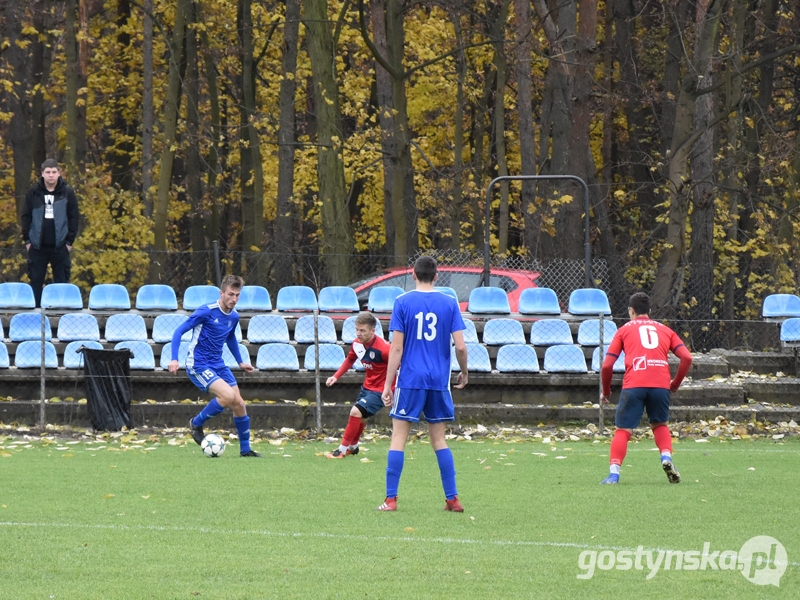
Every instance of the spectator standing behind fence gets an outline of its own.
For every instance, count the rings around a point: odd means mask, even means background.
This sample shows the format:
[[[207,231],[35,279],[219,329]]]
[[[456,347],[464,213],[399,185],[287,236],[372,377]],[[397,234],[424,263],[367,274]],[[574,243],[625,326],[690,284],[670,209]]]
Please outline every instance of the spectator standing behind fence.
[[[186,361],[186,372],[191,382],[204,392],[211,392],[215,397],[189,423],[190,432],[195,442],[201,444],[205,435],[202,427],[208,419],[221,413],[228,407],[232,410],[240,444],[240,457],[261,457],[250,446],[250,420],[236,380],[231,371],[225,364],[223,358],[223,346],[227,345],[237,363],[246,372],[252,372],[253,368],[249,363],[243,362],[235,333],[239,318],[235,308],[244,284],[243,278],[228,274],[221,282],[220,299],[215,303],[201,306],[183,323],[176,328],[172,338],[172,359],[168,366],[169,372],[176,373],[179,368],[179,348],[182,335],[188,331],[193,330]]]
[[[40,304],[41,296],[48,265],[52,267],[53,283],[66,283],[70,282],[71,262],[70,254],[78,231],[80,215],[77,199],[73,189],[62,178],[59,166],[56,160],[49,158],[41,164],[41,178],[27,193],[23,212],[21,218],[23,239],[27,252],[27,269],[37,308]]]
[[[390,414],[393,420],[392,436],[387,459],[385,502],[377,509],[383,511],[396,511],[397,491],[404,463],[404,450],[412,422],[418,422],[421,415],[427,420],[430,442],[436,455],[446,499],[445,511],[463,512],[457,493],[454,460],[445,438],[445,422],[454,420],[454,409],[450,388],[451,362],[451,334],[460,370],[456,387],[462,389],[468,382],[467,350],[463,337],[464,324],[457,300],[433,288],[437,275],[437,263],[432,257],[422,256],[415,262],[413,274],[417,289],[399,295],[395,301],[390,322],[390,329],[393,333],[385,384],[382,396],[384,404],[392,407]],[[392,383],[402,362],[396,388],[392,394]]]
[[[625,351],[625,370],[622,389],[617,407],[615,419],[616,430],[610,447],[610,474],[601,484],[619,484],[620,468],[627,451],[627,445],[633,429],[638,426],[646,409],[655,440],[660,453],[662,467],[670,483],[680,483],[680,475],[673,465],[671,434],[667,424],[669,416],[670,393],[678,390],[692,363],[692,356],[677,334],[666,326],[650,319],[650,297],[640,291],[630,297],[629,312],[630,321],[618,329],[609,346],[601,371],[602,382],[601,403],[607,403],[611,390],[611,381],[614,364],[621,352]],[[670,349],[681,361],[674,379],[670,380],[670,370],[668,360]]]

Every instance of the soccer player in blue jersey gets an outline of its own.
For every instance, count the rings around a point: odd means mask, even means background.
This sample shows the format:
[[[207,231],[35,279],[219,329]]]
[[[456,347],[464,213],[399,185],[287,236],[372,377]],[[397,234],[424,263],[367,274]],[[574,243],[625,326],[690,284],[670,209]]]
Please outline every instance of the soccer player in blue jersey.
[[[246,372],[252,372],[254,367],[242,360],[235,333],[239,318],[235,308],[244,282],[242,277],[227,275],[222,281],[219,301],[198,308],[188,319],[175,330],[172,340],[172,359],[168,367],[169,372],[175,373],[179,370],[178,354],[181,337],[187,331],[193,331],[186,362],[186,370],[190,380],[202,391],[211,393],[215,396],[189,424],[193,440],[200,445],[205,436],[203,426],[207,420],[228,408],[232,410],[240,444],[240,457],[261,457],[250,446],[250,419],[246,412],[246,406],[241,396],[237,382],[230,369],[225,365],[222,357],[223,345],[227,345],[238,364]]]
[[[461,389],[468,383],[467,350],[463,336],[464,325],[459,306],[455,299],[435,289],[434,284],[437,277],[437,263],[432,257],[422,256],[415,262],[413,275],[417,289],[401,294],[395,301],[389,328],[393,333],[385,384],[382,396],[384,404],[391,407],[390,415],[394,421],[386,472],[386,498],[378,510],[395,512],[397,505],[397,492],[404,462],[404,450],[411,425],[423,416],[428,424],[430,442],[435,452],[446,498],[445,511],[464,512],[456,490],[456,474],[453,457],[445,438],[445,423],[454,420],[454,408],[450,390],[451,360],[451,335],[455,346],[456,356],[461,371],[455,388]],[[391,387],[399,367],[399,376],[394,394]]]

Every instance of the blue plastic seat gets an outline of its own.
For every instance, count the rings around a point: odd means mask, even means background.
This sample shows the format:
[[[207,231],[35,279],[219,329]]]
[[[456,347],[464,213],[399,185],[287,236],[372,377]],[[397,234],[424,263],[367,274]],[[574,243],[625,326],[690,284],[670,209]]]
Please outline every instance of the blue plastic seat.
[[[149,284],[141,286],[136,295],[135,305],[138,310],[177,310],[178,306],[176,293],[171,286],[163,284]]]
[[[35,308],[35,299],[32,288],[28,283],[20,282],[6,282],[0,284],[0,308],[4,309],[11,308],[15,309],[28,308]]]
[[[168,342],[161,348],[160,361],[160,367],[166,370],[171,360],[172,342]],[[185,369],[186,365],[186,361],[188,354],[189,342],[181,341],[179,348],[178,354],[179,368]]]
[[[256,367],[261,370],[274,370],[299,371],[299,363],[296,351],[294,347],[287,343],[269,343],[260,347],[257,354],[256,363]]]
[[[318,304],[319,310],[325,312],[359,312],[358,298],[354,289],[348,286],[328,286],[322,288],[319,293]]]
[[[767,318],[796,317],[800,317],[800,297],[792,294],[773,294],[765,297],[762,307],[762,317]]]
[[[496,367],[499,372],[539,372],[539,363],[537,355],[534,348],[528,345],[513,344],[499,347],[496,359]]]
[[[93,314],[79,313],[69,313],[62,316],[59,320],[57,334],[59,341],[65,342],[80,340],[90,340],[99,341],[100,337],[99,326],[96,318]]]
[[[510,314],[510,306],[507,294],[502,288],[496,287],[479,287],[473,289],[470,293],[468,305],[468,312],[475,314]]]
[[[394,302],[397,297],[405,292],[404,288],[397,286],[378,286],[371,289],[368,300],[367,307],[369,311],[381,313],[391,313],[392,311]]]
[[[581,322],[579,328],[577,338],[578,344],[582,346],[599,346],[599,319],[591,319]],[[616,324],[610,320],[604,320],[603,325],[603,344],[607,348],[617,330]]]
[[[110,342],[129,341],[147,341],[148,337],[145,321],[140,315],[127,313],[111,315],[106,322],[104,335],[106,340]]]
[[[312,311],[318,308],[316,295],[313,289],[307,286],[287,286],[279,289],[276,301],[277,310],[282,311]]]
[[[308,315],[298,319],[295,325],[294,334],[294,339],[297,343],[310,344],[314,344],[314,316]],[[321,343],[330,343],[334,344],[338,341],[333,320],[329,317],[325,316],[318,316],[318,341]]]
[[[150,344],[145,341],[132,341],[121,341],[114,346],[115,350],[124,349],[129,349],[133,355],[130,360],[130,369],[139,370],[151,370],[155,369],[155,362],[153,350]]]
[[[88,308],[95,310],[127,310],[131,308],[130,298],[127,289],[123,286],[119,284],[97,284],[90,289]]]
[[[290,340],[288,326],[284,317],[280,315],[256,315],[249,320],[247,331],[247,338],[250,343],[262,344],[269,343],[288,343]]]
[[[0,342],[0,368],[10,368],[10,361],[7,347],[4,342]]]
[[[41,356],[42,350],[41,341],[28,340],[22,342],[17,346],[15,354],[15,366],[18,368],[41,368]],[[50,341],[45,341],[45,368],[58,368],[58,361],[55,347]]]
[[[222,357],[224,364],[231,369],[240,369],[239,363],[236,361],[226,343],[223,347]],[[251,365],[251,362],[248,349],[243,344],[239,344],[239,351],[243,362]]]
[[[783,344],[788,346],[793,345],[800,345],[800,318],[795,317],[787,319],[781,323],[780,334],[780,339]]]
[[[5,337],[4,327],[3,326],[2,321],[0,321],[0,343],[2,343],[2,341]]]
[[[454,298],[458,303],[459,301],[458,295],[454,288],[446,286],[435,286],[434,288],[435,290],[448,295]]]
[[[29,313],[18,313],[12,316],[9,327],[9,337],[12,342],[21,342],[29,340],[41,340],[42,335],[41,328],[42,330],[41,314],[36,312]],[[52,332],[49,317],[45,316],[45,340],[52,340]]]
[[[94,349],[102,350],[103,346],[98,341],[92,340],[77,340],[75,341],[71,341],[66,347],[63,354],[63,367],[70,369],[78,369],[84,367],[84,361],[83,354],[77,351],[83,347]]]
[[[319,361],[321,370],[338,370],[345,358],[345,354],[343,349],[340,345],[325,343],[319,344]],[[307,348],[304,359],[304,369],[314,371],[315,369],[315,346],[312,345]]]
[[[568,323],[561,319],[542,319],[532,323],[530,334],[530,343],[535,346],[546,346],[562,344],[573,344],[573,338]]]
[[[41,306],[45,308],[71,310],[79,310],[83,309],[83,301],[80,290],[77,285],[69,283],[54,283],[44,286],[42,291],[41,302]]]
[[[484,324],[483,339],[484,344],[489,345],[526,344],[525,336],[522,325],[519,321],[508,318],[497,318],[495,319],[490,319]]]
[[[202,306],[218,302],[220,298],[220,289],[212,285],[195,285],[187,288],[184,293],[182,305],[184,310],[193,311]]]
[[[561,308],[556,293],[551,288],[527,288],[522,291],[519,299],[518,310],[521,314],[561,315]]]
[[[341,337],[342,341],[347,344],[351,344],[356,338],[355,319],[356,321],[357,316],[350,316],[343,323]],[[381,322],[377,319],[377,324],[375,330],[375,335],[381,338],[384,338],[384,334]]]
[[[467,318],[463,319],[465,327],[462,334],[464,339],[465,343],[479,343],[477,331],[475,325],[473,321]]]
[[[593,288],[583,288],[571,291],[568,307],[568,313],[575,315],[591,315],[595,316],[602,312],[605,316],[611,314],[609,302],[605,291]]]
[[[586,373],[587,369],[586,360],[582,350],[578,346],[571,345],[556,345],[550,346],[546,349],[544,359],[544,370],[553,373]]]
[[[236,310],[240,312],[247,311],[272,311],[272,303],[268,292],[266,288],[262,286],[246,285],[242,287],[239,299],[236,305]]]
[[[592,355],[591,370],[595,372],[600,372],[602,365],[600,359],[600,350],[598,346],[594,350]],[[613,372],[618,373],[624,373],[625,369],[625,355],[622,351],[613,366]]]
[[[153,324],[152,334],[152,338],[155,342],[160,343],[171,342],[173,334],[177,327],[187,320],[188,316],[180,314],[163,314],[156,317]],[[182,337],[182,341],[191,341],[192,330],[184,333]]]
[[[482,344],[471,343],[467,343],[468,360],[467,365],[469,372],[491,372],[491,363],[487,349]],[[455,346],[451,346],[451,371],[461,371],[456,357]]]

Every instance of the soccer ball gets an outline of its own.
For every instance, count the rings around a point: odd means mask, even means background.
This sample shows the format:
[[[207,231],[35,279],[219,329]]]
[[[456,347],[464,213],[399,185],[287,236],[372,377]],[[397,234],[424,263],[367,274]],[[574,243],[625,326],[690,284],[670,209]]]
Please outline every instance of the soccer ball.
[[[204,454],[208,457],[218,457],[222,455],[225,449],[226,444],[222,437],[216,434],[207,434],[204,438],[201,444],[201,448]]]

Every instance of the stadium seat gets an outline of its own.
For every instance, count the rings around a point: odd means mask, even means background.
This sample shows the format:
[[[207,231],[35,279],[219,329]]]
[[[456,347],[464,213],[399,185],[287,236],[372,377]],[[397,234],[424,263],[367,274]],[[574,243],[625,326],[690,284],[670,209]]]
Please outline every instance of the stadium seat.
[[[260,344],[271,343],[289,343],[290,340],[288,326],[284,317],[279,315],[256,315],[249,320],[247,331],[247,338],[250,343]]]
[[[109,342],[132,341],[147,341],[148,337],[145,321],[140,315],[127,313],[128,314],[118,314],[112,315],[107,319],[104,332],[105,338]]]
[[[577,339],[578,344],[582,346],[599,346],[599,319],[591,319],[581,322],[579,327]],[[610,320],[603,320],[603,344],[607,348],[617,330],[616,324]]]
[[[168,369],[168,366],[171,361],[172,343],[168,342],[161,348],[160,363],[160,367],[165,370]],[[189,342],[181,341],[178,354],[179,368],[185,369],[186,365],[186,359],[188,355]]]
[[[530,343],[535,346],[546,346],[562,344],[573,344],[573,338],[568,323],[561,319],[542,319],[532,323],[530,334]]]
[[[162,343],[171,342],[173,334],[177,327],[187,320],[188,316],[180,314],[163,314],[156,317],[153,324],[152,335],[153,340],[158,343]],[[182,337],[182,341],[191,341],[191,330],[184,333]]]
[[[519,300],[518,309],[521,314],[554,315],[561,315],[561,308],[556,294],[551,288],[527,288],[522,291]]]
[[[404,288],[397,286],[376,286],[370,291],[367,306],[368,310],[372,312],[385,313],[391,313],[392,311],[394,302],[397,297],[405,292]]]
[[[474,314],[510,314],[510,307],[507,294],[502,288],[496,287],[479,287],[473,289],[470,293],[467,311]]]
[[[0,343],[2,343],[2,342],[5,337],[5,333],[2,321],[0,321]]]
[[[762,317],[767,318],[800,317],[800,297],[792,294],[773,294],[766,297],[762,306]]]
[[[350,316],[343,323],[341,337],[342,341],[347,344],[351,344],[356,338],[355,321],[357,317],[355,316]],[[384,334],[381,322],[377,319],[377,324],[375,330],[375,335],[381,338],[384,338]]]
[[[468,354],[468,361],[467,366],[469,372],[491,372],[491,365],[489,355],[487,350],[482,344],[466,343]],[[451,371],[461,371],[456,357],[455,346],[451,346]]]
[[[346,356],[343,349],[340,345],[326,343],[321,343],[319,346],[319,356],[320,370],[330,370],[337,371]],[[306,351],[304,359],[304,369],[314,371],[315,369],[315,346],[311,345]]]
[[[800,318],[795,317],[787,319],[781,323],[780,334],[780,339],[783,346],[796,346],[800,345]]]
[[[483,343],[487,345],[526,344],[525,336],[522,325],[519,321],[508,318],[498,318],[496,319],[490,319],[484,324],[483,339]]]
[[[121,341],[114,346],[115,350],[124,349],[129,349],[133,355],[130,359],[130,369],[139,370],[151,370],[155,369],[155,362],[153,350],[150,344],[145,341]]]
[[[28,283],[20,282],[6,282],[0,284],[0,308],[5,309],[29,309],[35,307],[35,299],[32,288]]]
[[[593,288],[574,289],[571,294],[568,305],[568,313],[575,315],[589,315],[596,316],[601,312],[605,315],[611,315],[610,305],[605,291]]]
[[[15,366],[18,368],[40,368],[42,350],[41,341],[28,340],[22,342],[17,346],[15,354]],[[58,368],[58,361],[55,347],[51,342],[45,341],[45,368]]]
[[[89,298],[88,307],[93,310],[127,310],[131,308],[130,298],[127,289],[123,286],[119,284],[98,284],[91,287]]]
[[[42,336],[42,327],[41,314],[36,312],[18,313],[12,316],[9,327],[9,337],[12,342],[21,342],[31,340],[41,340]],[[49,318],[45,315],[45,340],[52,340],[52,332]]]
[[[602,366],[600,359],[600,350],[598,346],[594,350],[592,355],[591,370],[599,373]],[[613,372],[618,373],[624,373],[625,369],[625,355],[622,351],[613,366]]]
[[[358,298],[354,289],[348,286],[329,286],[321,289],[319,293],[318,306],[320,311],[325,312],[359,312]]]
[[[553,373],[587,373],[587,368],[586,361],[582,350],[578,346],[571,345],[556,345],[550,346],[546,349],[544,359],[544,370]]]
[[[223,347],[222,355],[224,364],[231,369],[240,369],[239,363],[236,361],[226,343]],[[251,364],[251,362],[248,349],[243,344],[239,344],[239,352],[244,363]]]
[[[178,306],[176,293],[171,286],[163,284],[149,284],[141,286],[136,294],[135,307],[139,310],[177,310]]]
[[[315,342],[314,331],[314,316],[308,315],[298,319],[295,325],[294,334],[294,339],[297,343],[308,344],[312,344]],[[321,343],[327,343],[336,344],[337,338],[334,322],[330,317],[324,316],[318,316],[318,341]]]
[[[184,310],[193,311],[202,306],[218,302],[220,298],[220,289],[212,285],[195,285],[187,288],[184,293],[182,305]]]
[[[41,302],[42,307],[52,309],[77,310],[83,309],[83,302],[80,290],[77,285],[69,283],[53,283],[45,286],[42,291]]]
[[[465,343],[479,343],[477,331],[475,325],[473,321],[467,318],[463,319],[465,327],[462,334],[464,339]]]
[[[287,286],[279,289],[276,301],[277,311],[312,311],[318,308],[316,296],[314,290],[307,286]]]
[[[78,352],[79,349],[84,347],[94,349],[102,350],[103,346],[98,341],[92,340],[76,340],[69,343],[64,350],[63,357],[63,366],[68,369],[79,369],[84,367],[84,360],[82,352]]]
[[[435,286],[434,289],[450,296],[454,298],[458,303],[459,301],[458,295],[454,288],[446,286]]]
[[[256,367],[261,370],[274,370],[299,371],[299,361],[294,347],[287,343],[269,343],[260,347],[257,354],[256,363]]]
[[[500,347],[497,354],[496,363],[497,370],[500,372],[539,372],[539,363],[537,355],[534,348],[528,345],[513,344]]]
[[[268,292],[266,288],[262,286],[246,285],[242,287],[240,296],[235,308],[238,312],[249,311],[272,311],[272,303]]]
[[[99,341],[100,337],[99,326],[96,318],[93,314],[79,313],[69,313],[62,316],[59,320],[57,334],[59,341],[64,342],[83,340],[90,340]]]
[[[0,342],[0,368],[10,368],[10,361],[7,347],[6,347],[5,343]]]

